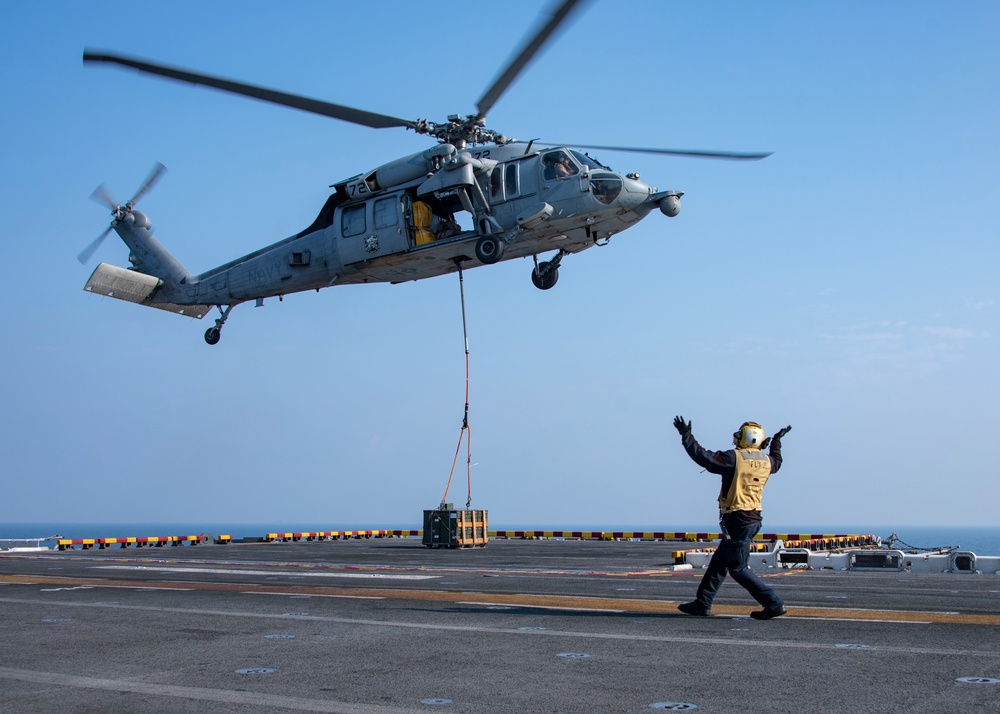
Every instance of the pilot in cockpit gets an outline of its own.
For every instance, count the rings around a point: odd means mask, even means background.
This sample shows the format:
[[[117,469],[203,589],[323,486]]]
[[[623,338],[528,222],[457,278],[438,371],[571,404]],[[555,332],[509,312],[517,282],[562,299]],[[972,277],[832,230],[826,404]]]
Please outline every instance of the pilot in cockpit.
[[[572,162],[565,152],[559,151],[547,155],[543,158],[544,168],[544,177],[547,181],[572,176],[578,173],[578,169]]]

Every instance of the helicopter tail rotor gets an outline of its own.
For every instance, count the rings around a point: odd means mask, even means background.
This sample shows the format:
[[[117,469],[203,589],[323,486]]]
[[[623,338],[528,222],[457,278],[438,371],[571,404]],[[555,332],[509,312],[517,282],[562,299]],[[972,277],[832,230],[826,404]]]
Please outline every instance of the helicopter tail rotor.
[[[144,195],[154,186],[166,171],[166,167],[161,163],[157,162],[144,182],[126,205],[130,208]]]
[[[112,230],[112,226],[110,226],[102,233],[77,256],[78,261],[82,264],[86,264]]]
[[[114,213],[117,210],[118,206],[109,192],[105,184],[101,184],[93,191],[90,197],[91,200],[104,206]]]
[[[128,215],[132,214],[134,205],[143,196],[148,193],[165,172],[167,168],[162,164],[157,162],[145,180],[130,200],[123,204],[117,203],[104,184],[99,185],[92,193],[90,199],[109,209],[112,213],[112,221],[106,230],[76,257],[81,264],[86,264],[116,225]]]

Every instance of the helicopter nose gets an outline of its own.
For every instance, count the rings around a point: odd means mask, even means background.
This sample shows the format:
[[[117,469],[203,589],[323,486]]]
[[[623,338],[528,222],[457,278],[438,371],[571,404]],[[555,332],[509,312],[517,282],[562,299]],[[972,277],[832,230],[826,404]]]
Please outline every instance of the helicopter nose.
[[[644,202],[649,197],[653,190],[650,186],[639,180],[630,176],[623,177],[623,190],[617,199],[622,208],[629,210],[636,208]]]

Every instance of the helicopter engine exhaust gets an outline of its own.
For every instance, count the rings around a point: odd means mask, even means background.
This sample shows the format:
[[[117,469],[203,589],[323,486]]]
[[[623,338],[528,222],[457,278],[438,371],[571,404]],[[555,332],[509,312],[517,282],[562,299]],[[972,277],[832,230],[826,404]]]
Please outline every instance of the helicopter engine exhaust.
[[[668,217],[675,217],[679,214],[681,209],[680,198],[681,193],[679,191],[678,193],[669,195],[660,200],[658,204],[661,213]]]

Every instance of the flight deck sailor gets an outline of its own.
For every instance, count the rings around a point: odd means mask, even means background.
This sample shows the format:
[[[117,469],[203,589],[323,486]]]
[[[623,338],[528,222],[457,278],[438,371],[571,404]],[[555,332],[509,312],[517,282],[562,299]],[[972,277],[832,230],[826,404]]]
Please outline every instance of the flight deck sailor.
[[[705,616],[710,614],[713,601],[728,572],[764,609],[751,612],[753,618],[761,620],[771,619],[786,614],[784,603],[774,590],[763,582],[749,567],[749,553],[751,542],[762,526],[761,505],[762,493],[770,475],[778,471],[782,463],[781,439],[792,428],[788,425],[766,440],[760,424],[745,421],[733,436],[734,449],[723,451],[711,451],[700,446],[691,433],[691,423],[679,416],[674,418],[674,426],[681,435],[683,445],[688,454],[698,465],[722,478],[719,502],[722,538],[711,559],[693,601],[680,604],[677,608],[688,615]],[[768,454],[761,450],[769,445]]]

